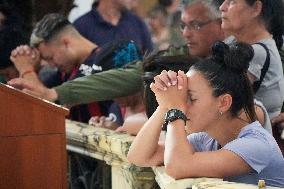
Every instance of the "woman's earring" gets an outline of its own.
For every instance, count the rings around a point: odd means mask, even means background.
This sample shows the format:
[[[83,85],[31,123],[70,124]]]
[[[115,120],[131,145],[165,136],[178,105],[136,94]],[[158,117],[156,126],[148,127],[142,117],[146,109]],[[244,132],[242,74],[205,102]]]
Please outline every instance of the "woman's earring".
[[[219,113],[221,117],[223,114],[223,112],[221,111]]]

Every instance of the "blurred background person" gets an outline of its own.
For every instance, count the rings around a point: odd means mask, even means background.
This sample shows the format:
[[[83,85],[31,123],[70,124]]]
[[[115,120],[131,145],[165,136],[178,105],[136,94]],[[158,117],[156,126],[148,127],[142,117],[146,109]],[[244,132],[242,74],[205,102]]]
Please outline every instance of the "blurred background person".
[[[124,132],[136,136],[143,125],[147,120],[148,119],[146,115],[144,106],[143,101],[142,95],[140,92],[135,94],[127,96],[115,98],[114,101],[118,103],[120,106],[125,108],[124,115],[124,122],[121,126],[115,122],[113,121],[111,117],[98,116],[90,118],[89,124],[93,125],[96,127],[101,127],[109,129],[114,130],[117,132]]]
[[[255,98],[263,103],[267,110],[271,119],[280,113],[284,98],[284,81],[282,64],[278,49],[281,49],[283,42],[282,36],[284,31],[284,24],[283,20],[284,16],[284,6],[282,0],[268,1],[270,0],[262,0],[258,1],[254,0],[239,0],[234,3],[228,0],[225,0],[220,7],[222,14],[222,22],[221,27],[223,31],[234,36],[236,41],[250,43],[254,49],[254,56],[250,64],[248,71],[248,75],[254,90]]]
[[[167,17],[168,15],[165,9],[161,6],[155,6],[148,14],[148,22],[151,34],[153,45],[154,43],[154,52],[161,51],[159,50],[164,50],[168,48],[170,44],[170,37],[169,28],[167,24]]]
[[[85,37],[91,41],[101,46],[108,42],[116,40],[133,40],[138,46],[143,54],[152,51],[153,47],[150,34],[146,25],[143,20],[129,10],[131,8],[130,5],[133,6],[132,1],[134,0],[100,0],[94,4],[91,11],[90,11],[76,20],[74,23],[75,28]]]
[[[70,12],[69,11],[68,20],[71,22],[73,22],[81,16],[87,12],[91,10],[93,2],[95,1],[93,0],[74,0],[74,6]]]
[[[170,34],[170,44],[177,47],[186,44],[186,42],[183,36],[182,37],[182,33],[180,30],[181,14],[180,0],[158,0],[158,5],[164,8],[167,13],[167,24],[169,28]]]
[[[17,12],[13,10],[12,9],[9,5],[5,4],[0,4],[0,81],[4,83],[14,78],[17,78],[19,75],[18,71],[10,60],[10,55],[11,51],[19,45],[28,42],[28,37],[27,33],[24,28],[24,23],[23,21]]]

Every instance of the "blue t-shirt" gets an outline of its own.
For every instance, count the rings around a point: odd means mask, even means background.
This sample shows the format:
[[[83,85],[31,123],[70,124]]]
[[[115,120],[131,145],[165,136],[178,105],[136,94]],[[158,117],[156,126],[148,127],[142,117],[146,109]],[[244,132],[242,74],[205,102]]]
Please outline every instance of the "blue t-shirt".
[[[254,171],[250,173],[238,176],[230,177],[223,179],[228,181],[245,183],[250,184],[257,184],[259,179],[263,179],[267,185],[271,186],[284,187],[284,160],[281,152],[275,140],[271,134],[270,134],[262,127],[258,121],[256,121],[248,125],[242,129],[238,136],[238,138],[226,144],[222,149],[228,150],[233,152],[242,158]],[[188,136],[189,141],[192,145],[195,150],[199,152],[206,151],[213,151],[218,150],[218,145],[217,141],[212,138],[205,132],[201,132],[199,133],[195,133]]]
[[[123,11],[120,19],[118,24],[115,26],[108,22],[104,20],[94,7],[92,10],[84,15],[77,19],[74,23],[75,28],[86,38],[100,46],[104,45],[106,43],[116,40],[133,40],[138,46],[143,54],[147,52],[149,53],[153,50],[153,46],[150,34],[147,27],[143,21],[137,16],[127,10]]]

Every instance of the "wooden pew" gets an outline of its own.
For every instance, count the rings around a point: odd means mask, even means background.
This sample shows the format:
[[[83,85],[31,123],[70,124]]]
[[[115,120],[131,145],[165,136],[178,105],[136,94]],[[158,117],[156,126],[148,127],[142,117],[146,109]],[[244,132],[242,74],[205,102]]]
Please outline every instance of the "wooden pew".
[[[0,172],[0,188],[7,189],[13,188],[22,189],[36,189],[40,188],[49,189],[67,189],[67,165],[66,146],[65,123],[65,117],[68,113],[68,110],[54,104],[27,94],[6,85],[0,84]]]

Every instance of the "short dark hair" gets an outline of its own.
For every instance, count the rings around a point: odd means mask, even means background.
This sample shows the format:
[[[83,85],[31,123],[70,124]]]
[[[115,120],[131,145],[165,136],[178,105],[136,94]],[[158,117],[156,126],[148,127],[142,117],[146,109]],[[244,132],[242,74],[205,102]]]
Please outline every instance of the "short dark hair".
[[[230,111],[232,116],[235,117],[239,114],[240,110],[244,109],[247,114],[252,121],[256,121],[256,116],[254,107],[253,92],[251,84],[247,76],[247,70],[250,62],[254,54],[253,48],[249,44],[241,43],[237,43],[229,46],[224,43],[220,41],[218,41],[212,45],[212,57],[202,60],[193,65],[190,69],[198,72],[202,74],[208,81],[210,85],[213,89],[213,96],[217,97],[226,94],[230,94],[232,97],[232,105]]]
[[[260,17],[265,24],[266,27],[268,31],[272,34],[275,41],[278,49],[282,49],[281,48],[283,44],[283,40],[282,36],[284,32],[284,7],[283,0],[260,0],[262,3],[262,8],[261,12]],[[250,6],[251,6],[257,1],[255,0],[246,0],[246,3]]]
[[[32,33],[30,41],[30,45],[33,47],[37,47],[41,42],[48,42],[61,31],[62,31],[62,29],[69,25],[71,26],[71,24],[67,19],[67,18],[60,14],[55,13],[51,13],[44,16],[36,25]]]

